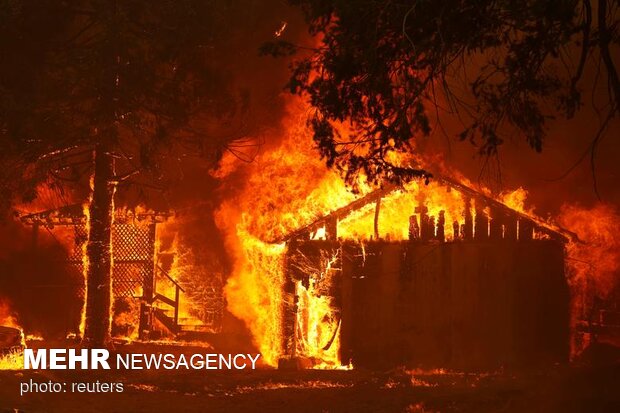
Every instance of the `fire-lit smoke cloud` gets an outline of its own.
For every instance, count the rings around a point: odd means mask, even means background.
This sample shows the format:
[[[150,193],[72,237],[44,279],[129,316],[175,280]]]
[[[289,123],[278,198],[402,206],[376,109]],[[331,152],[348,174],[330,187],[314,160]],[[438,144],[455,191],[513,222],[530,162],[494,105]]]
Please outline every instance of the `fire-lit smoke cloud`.
[[[574,205],[564,205],[558,218],[559,222],[576,233],[581,241],[569,245],[569,264],[574,270],[572,282],[582,284],[594,294],[603,299],[607,298],[620,283],[620,213],[617,208],[607,204],[599,204],[591,208],[584,208]]]
[[[567,246],[567,273],[569,284],[571,288],[571,317],[573,330],[572,339],[572,356],[578,356],[589,344],[589,336],[577,334],[578,323],[597,323],[602,321],[600,311],[608,307],[607,302],[617,300],[620,295],[620,213],[617,207],[607,204],[599,204],[587,209],[576,205],[563,205],[558,219],[560,223],[577,234],[579,241],[571,243]]]

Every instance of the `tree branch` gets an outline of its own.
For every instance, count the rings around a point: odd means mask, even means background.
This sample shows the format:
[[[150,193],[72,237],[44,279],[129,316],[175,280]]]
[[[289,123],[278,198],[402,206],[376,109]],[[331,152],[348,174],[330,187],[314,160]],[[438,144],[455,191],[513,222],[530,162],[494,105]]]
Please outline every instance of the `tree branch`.
[[[620,98],[620,80],[609,49],[609,44],[612,38],[611,34],[607,25],[607,0],[599,0],[598,16],[599,34],[599,45],[602,59],[605,64],[608,73],[609,81],[613,94],[613,101],[612,108],[618,111],[618,107],[617,103]]]

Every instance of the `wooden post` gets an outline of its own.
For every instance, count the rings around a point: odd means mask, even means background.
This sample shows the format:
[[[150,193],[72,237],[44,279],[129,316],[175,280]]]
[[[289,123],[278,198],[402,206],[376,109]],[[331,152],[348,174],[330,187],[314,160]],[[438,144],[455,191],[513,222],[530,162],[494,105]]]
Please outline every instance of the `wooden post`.
[[[513,216],[504,215],[504,239],[509,240],[517,240],[517,219]]]
[[[519,233],[518,237],[519,241],[532,240],[533,238],[534,227],[534,223],[532,221],[525,219],[520,219],[519,222]]]
[[[353,340],[354,329],[353,302],[355,298],[353,292],[353,281],[352,277],[353,271],[353,257],[359,254],[356,247],[349,244],[343,244],[342,262],[341,307],[340,336],[340,359],[343,364],[347,365],[353,356],[352,352],[352,348],[355,344]]]
[[[295,280],[293,280],[290,262],[292,251],[297,248],[295,241],[287,244],[287,249],[285,253],[284,264],[284,282],[282,286],[282,298],[280,312],[282,326],[281,349],[281,354],[285,357],[295,357],[296,342],[297,338],[296,335],[297,301]]]
[[[489,237],[494,240],[498,240],[503,238],[502,227],[503,222],[502,215],[500,211],[496,209],[492,209],[491,211],[490,230]]]
[[[409,218],[409,240],[416,240],[420,238],[420,227],[418,223],[417,216],[412,214]]]
[[[445,242],[445,211],[441,210],[439,213],[437,224],[436,238],[441,242]]]
[[[175,301],[174,318],[174,322],[175,326],[178,326],[179,306],[180,302],[179,292],[180,290],[178,285],[175,285]]]
[[[429,218],[427,213],[428,209],[425,205],[420,205],[415,208],[415,212],[419,214],[420,218],[420,240],[427,241],[435,234],[431,234],[429,222]]]
[[[381,198],[378,198],[376,202],[374,220],[374,235],[376,240],[380,239],[379,238],[379,228],[378,223],[380,212],[381,202]]]
[[[453,234],[454,240],[461,238],[460,227],[459,223],[455,220],[452,224],[453,230]]]
[[[474,236],[475,240],[484,240],[488,239],[489,234],[488,223],[488,218],[483,209],[476,205],[475,228]]]
[[[465,221],[463,229],[463,238],[466,240],[471,240],[473,237],[473,219],[471,211],[471,198],[466,196],[464,200],[465,206],[464,215]]]
[[[111,235],[114,213],[114,193],[117,185],[113,181],[115,173],[115,161],[109,150],[105,145],[101,144],[95,149],[94,158],[94,170],[92,195],[89,205],[89,223],[88,240],[86,246],[86,254],[88,258],[88,264],[85,270],[86,286],[86,295],[83,345],[92,348],[98,348],[105,347],[110,341],[112,297],[112,242]]]
[[[337,222],[338,224],[337,218],[333,217],[326,222],[325,228],[326,240],[329,240],[336,241],[338,237],[337,230]]]
[[[152,329],[152,303],[154,298],[155,286],[155,259],[156,227],[156,223],[150,223],[148,229],[148,240],[149,244],[148,248],[151,259],[151,261],[144,266],[144,273],[142,283],[142,299],[140,307],[139,328],[139,339],[147,339],[149,333]],[[175,310],[175,316],[177,311]]]

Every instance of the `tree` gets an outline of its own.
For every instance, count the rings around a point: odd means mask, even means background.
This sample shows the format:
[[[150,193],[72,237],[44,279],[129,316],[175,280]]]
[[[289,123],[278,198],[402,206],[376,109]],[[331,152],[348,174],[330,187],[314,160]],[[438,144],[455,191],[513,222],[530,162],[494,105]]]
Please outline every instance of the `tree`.
[[[381,1],[289,0],[302,8],[310,28],[310,33],[320,39],[316,48],[301,47],[282,40],[264,45],[262,51],[276,56],[298,54],[288,86],[291,92],[307,96],[315,110],[309,119],[318,148],[328,165],[339,169],[354,188],[360,175],[375,183],[384,179],[395,181],[429,175],[421,165],[400,165],[392,161],[391,153],[413,153],[413,139],[430,133],[429,117],[443,108],[458,115],[463,122],[460,138],[478,144],[481,154],[494,156],[503,141],[500,131],[507,127],[519,132],[534,150],[542,151],[545,134],[545,122],[554,115],[571,118],[583,103],[582,83],[587,66],[606,70],[604,78],[609,91],[605,119],[590,146],[592,156],[608,122],[619,114],[620,85],[616,65],[620,25],[617,15],[619,4],[608,0],[599,0],[593,4],[590,0],[465,1],[457,0],[434,1],[430,0]]]
[[[88,345],[102,346],[109,340],[111,295],[111,228],[113,221],[115,192],[118,184],[137,174],[160,175],[160,154],[173,151],[178,143],[217,158],[233,137],[213,143],[187,124],[200,113],[224,114],[235,110],[229,91],[208,57],[209,43],[219,34],[214,9],[217,2],[157,0],[69,0],[61,2],[50,0],[3,0],[0,4],[0,48],[3,58],[0,74],[0,138],[5,151],[1,156],[15,167],[2,173],[2,189],[9,200],[18,191],[33,198],[35,184],[50,176],[63,181],[79,180],[83,173],[91,176],[92,191],[88,207],[89,229],[87,245],[85,329],[84,340]]]

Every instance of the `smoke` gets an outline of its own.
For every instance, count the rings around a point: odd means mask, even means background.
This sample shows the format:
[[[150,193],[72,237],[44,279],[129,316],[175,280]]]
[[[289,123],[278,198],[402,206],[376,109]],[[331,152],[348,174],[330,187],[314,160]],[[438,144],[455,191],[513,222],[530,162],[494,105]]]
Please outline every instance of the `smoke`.
[[[581,287],[582,292],[600,299],[607,299],[620,285],[620,212],[617,207],[607,204],[598,204],[591,208],[585,208],[575,205],[563,205],[558,219],[560,224],[576,233],[581,241],[572,243],[568,246],[568,263],[572,271],[570,282]]]
[[[609,92],[604,86],[604,82],[597,82],[599,74],[595,67],[587,67],[580,87],[584,97],[583,105],[573,118],[567,119],[556,111],[552,103],[544,102],[546,111],[553,115],[547,120],[542,152],[538,153],[529,146],[523,136],[504,126],[496,131],[503,141],[496,156],[490,158],[477,152],[478,148],[467,141],[461,142],[457,136],[471,119],[464,111],[458,115],[448,111],[430,112],[432,132],[429,137],[416,140],[416,148],[424,158],[439,157],[442,162],[459,171],[473,182],[489,188],[498,193],[520,187],[527,188],[529,202],[539,216],[556,216],[564,203],[569,203],[592,207],[601,201],[614,205],[620,205],[620,188],[617,184],[616,162],[620,157],[620,143],[612,137],[620,135],[620,118],[616,117],[608,124],[595,152],[591,154],[592,143],[603,123]],[[469,91],[469,85],[459,83],[459,90]],[[464,97],[471,98],[468,92],[463,92]]]

